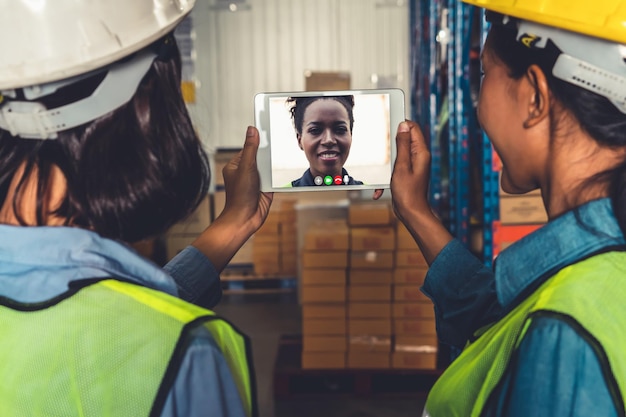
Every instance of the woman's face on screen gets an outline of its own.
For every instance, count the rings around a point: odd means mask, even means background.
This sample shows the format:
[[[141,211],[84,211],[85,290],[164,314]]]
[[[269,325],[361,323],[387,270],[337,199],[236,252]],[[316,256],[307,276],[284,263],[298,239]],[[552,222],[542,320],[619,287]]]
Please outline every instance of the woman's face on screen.
[[[343,166],[348,156],[352,140],[349,115],[343,104],[331,98],[323,98],[313,102],[305,109],[301,132],[297,134],[299,146],[304,152],[309,163],[312,176],[341,175]]]

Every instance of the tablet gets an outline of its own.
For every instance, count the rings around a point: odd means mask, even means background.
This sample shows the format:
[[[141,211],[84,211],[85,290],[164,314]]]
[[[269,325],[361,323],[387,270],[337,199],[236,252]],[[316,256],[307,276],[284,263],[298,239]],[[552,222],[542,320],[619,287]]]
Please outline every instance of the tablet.
[[[267,192],[324,191],[376,189],[389,188],[392,170],[396,154],[395,133],[399,123],[405,120],[404,95],[401,89],[371,89],[359,90],[288,92],[258,93],[255,97],[255,124],[260,134],[260,144],[257,157],[257,162],[261,180],[261,190]]]

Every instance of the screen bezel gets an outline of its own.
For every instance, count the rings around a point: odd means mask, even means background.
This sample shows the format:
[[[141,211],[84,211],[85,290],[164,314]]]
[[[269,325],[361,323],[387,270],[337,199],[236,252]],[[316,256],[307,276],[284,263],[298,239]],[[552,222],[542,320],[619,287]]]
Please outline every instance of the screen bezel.
[[[396,156],[395,134],[398,124],[405,120],[405,111],[404,94],[401,89],[362,89],[358,90],[303,91],[287,92],[265,92],[256,94],[254,98],[255,118],[255,124],[260,134],[260,144],[257,156],[257,162],[261,183],[261,191],[268,192],[334,191],[345,190],[385,189],[390,187],[391,172]],[[308,97],[325,96],[354,95],[356,100],[359,95],[382,95],[387,95],[389,102],[388,140],[389,160],[389,181],[359,185],[319,186],[299,186],[295,187],[273,186],[272,181],[272,131],[269,108],[271,100],[283,97]],[[359,122],[355,119],[355,124]]]

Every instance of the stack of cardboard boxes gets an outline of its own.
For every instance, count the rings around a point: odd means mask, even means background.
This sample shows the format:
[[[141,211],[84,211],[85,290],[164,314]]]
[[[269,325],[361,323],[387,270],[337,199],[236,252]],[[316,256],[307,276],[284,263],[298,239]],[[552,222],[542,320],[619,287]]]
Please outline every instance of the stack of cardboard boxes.
[[[211,223],[211,213],[209,196],[206,196],[195,211],[187,218],[171,227],[167,232],[165,241],[166,247],[166,253],[167,261],[171,259],[177,254],[194,241]]]
[[[302,364],[303,368],[346,368],[347,337],[346,318],[346,291],[349,245],[349,230],[345,220],[317,221],[308,227],[303,246],[300,282],[301,286],[300,300],[301,300],[303,321],[302,325],[303,341]]]
[[[284,198],[279,201],[279,205],[277,206],[280,226],[279,248],[280,252],[280,275],[285,276],[296,277],[298,272],[298,260],[299,262],[298,249],[297,212],[296,211],[297,199],[289,198]]]
[[[389,204],[367,203],[354,203],[349,206],[347,222],[340,220],[317,222],[306,231],[302,255],[301,284],[301,298],[303,318],[303,343],[302,368],[401,368],[432,369],[436,367],[437,342],[435,331],[433,305],[419,290],[427,271],[427,265],[415,242],[402,224],[396,221]]]
[[[436,336],[433,303],[420,290],[429,269],[425,259],[412,236],[402,223],[396,222],[396,259],[393,277],[393,296],[394,300],[392,313],[393,319],[394,349],[392,356],[392,367],[400,368],[435,369],[437,361],[438,341]]]
[[[252,252],[252,261],[255,274],[259,276],[295,276],[297,272],[297,238],[295,200],[291,199],[277,199],[273,203],[268,216],[266,220],[253,237]]]
[[[348,221],[350,228],[350,262],[348,292],[348,359],[347,364],[349,368],[389,368],[392,345],[392,323],[391,316],[392,286],[391,281],[394,265],[395,243],[395,229],[393,225],[394,219],[388,204],[364,203],[354,203],[349,206]]]
[[[507,193],[499,186],[499,221],[495,222],[493,227],[494,249],[493,251],[494,257],[511,244],[537,229],[547,222],[547,215],[539,189],[522,195],[512,194]],[[497,166],[500,171],[499,183],[501,184],[501,166]]]

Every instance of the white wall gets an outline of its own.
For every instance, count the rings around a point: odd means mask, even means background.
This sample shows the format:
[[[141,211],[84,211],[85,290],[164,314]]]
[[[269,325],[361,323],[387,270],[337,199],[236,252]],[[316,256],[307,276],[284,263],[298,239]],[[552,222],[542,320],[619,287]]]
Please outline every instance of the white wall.
[[[410,81],[409,66],[410,51],[408,2],[401,0],[276,0],[248,0],[251,9],[234,13],[212,9],[217,0],[198,0],[192,16],[196,35],[195,48],[198,57],[195,66],[198,85],[196,104],[191,106],[192,116],[207,150],[212,153],[219,148],[237,148],[242,146],[247,125],[254,124],[253,97],[257,92],[305,90],[305,71],[348,71],[351,75],[351,88],[360,89],[383,87],[398,87],[404,90],[408,106]],[[376,85],[372,77],[377,75],[385,82]],[[411,115],[407,106],[406,114]]]

